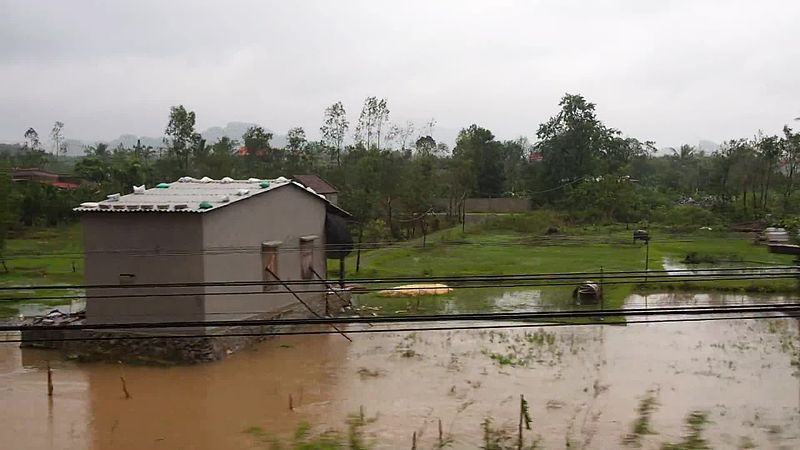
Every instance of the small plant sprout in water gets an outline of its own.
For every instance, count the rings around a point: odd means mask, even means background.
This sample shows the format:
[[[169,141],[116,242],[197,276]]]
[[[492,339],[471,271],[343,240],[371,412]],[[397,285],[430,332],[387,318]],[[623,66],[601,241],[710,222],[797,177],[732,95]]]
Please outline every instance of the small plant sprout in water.
[[[711,448],[703,436],[703,433],[710,422],[708,418],[708,413],[704,411],[691,411],[685,419],[684,434],[680,443],[666,443],[662,445],[661,450],[706,450]]]
[[[659,405],[657,398],[657,392],[652,389],[646,392],[645,396],[641,399],[637,408],[637,418],[633,423],[631,432],[623,437],[622,443],[627,446],[639,448],[642,447],[642,440],[645,435],[649,435],[656,434],[651,427],[651,419],[652,415],[656,410]]]
[[[308,422],[301,422],[297,427],[291,440],[287,443],[268,433],[262,427],[252,426],[244,430],[244,434],[249,434],[260,448],[267,448],[271,450],[367,450],[374,447],[374,443],[367,439],[364,430],[365,426],[377,420],[377,416],[372,418],[365,417],[362,407],[359,412],[348,416],[346,423],[347,428],[346,432],[334,430],[327,430],[317,433]]]

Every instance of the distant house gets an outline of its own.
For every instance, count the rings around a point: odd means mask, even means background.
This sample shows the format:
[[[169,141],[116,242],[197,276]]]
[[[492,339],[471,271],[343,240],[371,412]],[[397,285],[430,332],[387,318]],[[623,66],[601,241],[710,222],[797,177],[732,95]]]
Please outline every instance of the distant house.
[[[532,151],[528,154],[528,158],[529,162],[539,162],[543,161],[543,156],[541,152],[537,151]]]
[[[77,189],[80,185],[80,181],[73,178],[67,177],[48,171],[36,168],[17,168],[12,171],[12,180],[16,182],[34,182],[51,185],[58,188],[65,189]]]
[[[303,185],[311,188],[318,194],[322,195],[334,205],[338,204],[338,190],[328,182],[317,175],[311,174],[306,175],[294,175],[292,178]]]
[[[122,196],[114,195],[99,203],[85,203],[76,209],[82,216],[85,245],[85,283],[92,287],[87,289],[86,322],[90,324],[143,322],[229,320],[297,314],[305,317],[310,314],[281,282],[288,282],[291,289],[319,314],[325,314],[327,308],[326,285],[319,280],[326,277],[326,249],[330,255],[330,244],[343,244],[343,219],[350,215],[308,187],[282,177],[272,180],[194,179],[185,177],[175,182],[148,189],[135,189],[135,193]],[[135,287],[182,282],[183,287]],[[230,286],[236,282],[256,283],[243,286]],[[206,328],[205,333],[224,333]]]

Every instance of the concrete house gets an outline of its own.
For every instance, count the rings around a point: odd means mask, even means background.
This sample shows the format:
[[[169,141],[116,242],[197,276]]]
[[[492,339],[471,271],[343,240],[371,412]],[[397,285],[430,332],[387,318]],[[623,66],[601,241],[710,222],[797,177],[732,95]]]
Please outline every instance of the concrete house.
[[[93,288],[87,289],[86,324],[179,321],[230,320],[310,314],[276,277],[285,282],[306,281],[289,285],[305,302],[322,315],[327,307],[326,285],[318,280],[326,275],[326,252],[332,221],[341,224],[348,214],[311,189],[282,177],[274,180],[195,179],[184,177],[173,183],[163,183],[153,188],[135,187],[134,193],[122,196],[114,195],[99,203],[84,203],[74,210],[81,212],[85,244],[85,283]],[[147,287],[165,283],[184,283],[181,287]],[[230,286],[230,282],[264,282],[256,285]]]

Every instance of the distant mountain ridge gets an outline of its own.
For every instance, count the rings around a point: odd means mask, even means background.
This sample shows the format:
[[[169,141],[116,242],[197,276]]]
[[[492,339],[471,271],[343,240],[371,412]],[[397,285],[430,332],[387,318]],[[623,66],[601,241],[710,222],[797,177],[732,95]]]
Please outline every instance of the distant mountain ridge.
[[[141,146],[157,148],[164,147],[163,137],[139,136],[132,134],[122,134],[118,138],[108,141],[100,140],[90,141],[75,139],[67,139],[64,141],[67,148],[67,154],[71,156],[79,156],[84,154],[87,147],[96,145],[99,143],[105,143],[112,149],[121,146],[127,148],[133,148],[139,142]],[[258,124],[244,122],[229,122],[226,126],[222,127],[217,126],[211,127],[200,133],[208,145],[213,144],[223,137],[227,137],[241,143],[243,135],[247,129]],[[288,141],[285,135],[274,134],[271,143],[274,147],[284,147]],[[264,128],[268,132],[272,132],[270,129]]]

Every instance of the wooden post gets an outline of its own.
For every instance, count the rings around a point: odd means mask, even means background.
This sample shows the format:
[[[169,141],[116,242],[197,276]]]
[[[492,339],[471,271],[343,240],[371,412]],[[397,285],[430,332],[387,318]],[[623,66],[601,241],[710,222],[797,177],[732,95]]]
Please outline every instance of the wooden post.
[[[412,445],[411,450],[416,450],[417,447],[416,442],[417,438],[416,431],[412,433]]]
[[[645,270],[645,281],[646,283],[648,279],[649,265],[649,235],[646,241],[646,249]]]
[[[522,450],[523,442],[523,426],[525,410],[524,409],[524,396],[520,394],[520,407],[518,427],[518,435],[517,450]]]
[[[123,367],[121,361],[118,361],[119,366],[120,370],[120,377],[122,388],[125,398],[125,399],[129,399],[132,398],[127,388]]]
[[[339,281],[340,287],[344,288],[345,284],[344,282],[345,276],[345,259],[346,258],[342,257],[339,260]]]
[[[603,310],[604,308],[604,270],[602,266],[600,268],[600,309]]]
[[[51,368],[49,360],[47,362],[47,393],[48,397],[52,397],[53,393],[52,371]]]
[[[426,219],[426,215],[422,217],[421,225],[423,237],[422,244],[423,242],[423,248],[427,247],[426,246],[426,238],[427,232]]]
[[[443,431],[441,418],[439,418],[438,421],[438,447],[440,448],[444,448],[443,435]]]
[[[360,269],[361,254],[361,250],[363,238],[363,223],[359,223],[359,233],[357,249],[356,262],[356,273],[359,273]]]
[[[294,410],[293,399],[291,392],[289,395],[289,408],[292,412]]]

